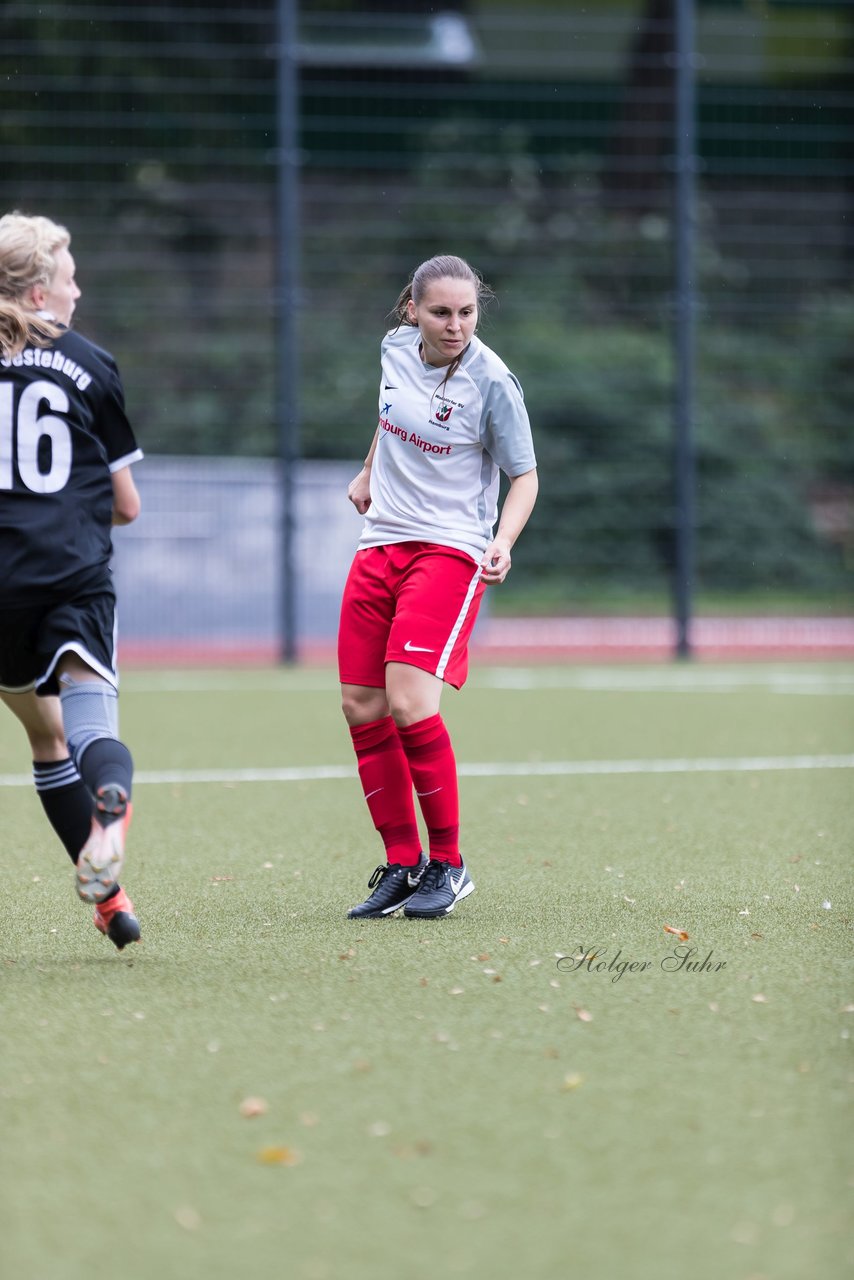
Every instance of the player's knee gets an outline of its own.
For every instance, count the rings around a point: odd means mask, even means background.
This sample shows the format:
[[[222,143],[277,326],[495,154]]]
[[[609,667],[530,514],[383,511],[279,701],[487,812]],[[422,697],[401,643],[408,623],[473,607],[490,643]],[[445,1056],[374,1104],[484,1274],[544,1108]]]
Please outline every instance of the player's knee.
[[[396,689],[393,694],[389,694],[389,711],[397,727],[405,727],[417,723],[433,713],[432,704],[427,706],[417,691],[406,689]]]
[[[88,680],[77,682],[65,673],[61,678],[60,698],[66,739],[73,759],[78,763],[84,752],[93,742],[103,738],[118,739],[118,696],[115,688],[102,679]]]
[[[349,726],[354,726],[370,722],[388,714],[388,707],[384,690],[357,686],[343,686],[342,691],[342,712]]]

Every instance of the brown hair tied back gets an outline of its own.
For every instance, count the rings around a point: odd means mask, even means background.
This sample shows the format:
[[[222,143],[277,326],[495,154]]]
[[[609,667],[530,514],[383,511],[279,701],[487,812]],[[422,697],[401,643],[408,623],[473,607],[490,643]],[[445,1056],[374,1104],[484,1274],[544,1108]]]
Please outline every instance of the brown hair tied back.
[[[397,320],[398,325],[413,325],[408,316],[407,305],[410,299],[418,306],[430,286],[440,279],[453,279],[468,282],[474,287],[479,311],[483,310],[494,295],[489,286],[485,284],[481,277],[464,259],[451,255],[436,255],[416,268],[409,282],[401,292],[388,318]]]
[[[416,268],[409,282],[401,292],[389,317],[397,322],[397,328],[403,325],[416,327],[408,314],[408,303],[410,299],[418,306],[430,286],[442,279],[460,280],[473,285],[478,311],[482,311],[494,296],[492,289],[484,282],[482,278],[464,259],[451,255],[436,255]],[[440,389],[444,392],[450,379],[460,367],[465,352],[460,352],[446,369]]]

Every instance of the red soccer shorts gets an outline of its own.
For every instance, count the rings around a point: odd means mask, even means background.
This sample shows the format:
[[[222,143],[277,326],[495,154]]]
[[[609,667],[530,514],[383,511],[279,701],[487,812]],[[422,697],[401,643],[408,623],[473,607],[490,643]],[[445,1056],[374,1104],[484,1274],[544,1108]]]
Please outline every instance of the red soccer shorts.
[[[395,662],[416,666],[461,689],[468,673],[468,645],[485,585],[480,581],[481,567],[465,552],[431,543],[407,542],[363,549],[356,553],[343,593],[338,642],[339,675],[342,683],[385,688],[385,664]]]

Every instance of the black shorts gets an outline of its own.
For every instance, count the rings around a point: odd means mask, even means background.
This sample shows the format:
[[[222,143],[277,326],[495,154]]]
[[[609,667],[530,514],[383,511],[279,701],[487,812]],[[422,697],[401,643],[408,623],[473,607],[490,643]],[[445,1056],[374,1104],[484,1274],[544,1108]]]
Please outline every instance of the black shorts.
[[[110,578],[96,588],[89,587],[58,601],[19,607],[0,606],[0,691],[7,693],[25,693],[34,689],[41,696],[57,695],[60,691],[55,669],[61,655],[74,652],[114,687],[118,684],[115,659],[116,621],[116,599]]]

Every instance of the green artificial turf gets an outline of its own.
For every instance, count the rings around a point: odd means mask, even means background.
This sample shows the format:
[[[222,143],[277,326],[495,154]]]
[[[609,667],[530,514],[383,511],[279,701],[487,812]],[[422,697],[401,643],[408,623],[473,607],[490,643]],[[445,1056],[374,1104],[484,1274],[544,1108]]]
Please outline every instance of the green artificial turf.
[[[725,768],[721,762],[760,758],[836,756],[854,751],[854,668],[806,664],[788,667],[482,669],[443,705],[462,769],[463,847],[477,890],[445,921],[347,922],[380,855],[359,789],[330,671],[128,673],[122,688],[122,727],[139,769],[125,881],[138,909],[145,942],[120,954],[93,928],[31,786],[0,785],[2,1030],[0,1045],[0,1272],[18,1280],[267,1280],[431,1280],[435,1277],[637,1280],[840,1280],[848,1274],[846,1094],[850,1086],[852,769]],[[477,775],[475,765],[718,760],[704,771]],[[5,711],[0,718],[0,782],[29,769],[24,735]],[[290,781],[236,781],[230,771],[343,765],[348,776]],[[224,770],[217,782],[181,781],[185,771]],[[697,968],[674,970],[684,945]]]

